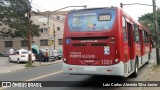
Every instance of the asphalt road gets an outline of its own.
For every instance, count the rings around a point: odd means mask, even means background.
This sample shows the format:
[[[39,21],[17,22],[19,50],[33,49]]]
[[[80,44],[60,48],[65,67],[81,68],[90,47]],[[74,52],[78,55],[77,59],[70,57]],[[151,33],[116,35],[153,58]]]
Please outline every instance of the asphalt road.
[[[9,63],[8,58],[9,57],[0,57],[0,67],[13,66],[17,63]],[[5,59],[5,60],[4,61],[4,59]]]
[[[51,65],[45,66],[40,67],[26,70],[17,71],[9,73],[1,74],[0,77],[0,81],[65,81],[69,82],[74,81],[93,81],[91,82],[100,81],[116,80],[131,81],[140,81],[144,78],[148,71],[148,70],[153,64],[155,56],[155,51],[153,51],[152,56],[151,63],[150,63],[146,65],[141,68],[140,68],[138,77],[137,78],[133,78],[127,77],[129,78],[124,78],[109,76],[97,76],[79,75],[73,75],[63,74],[61,70],[62,70],[62,63],[55,64]],[[71,87],[67,87],[63,87],[63,84],[62,87],[52,87],[34,88],[4,88],[4,90],[83,90],[105,90],[103,89],[112,90],[139,90],[139,88],[137,87],[103,87],[96,88],[92,87],[72,87],[74,84],[80,85],[82,83],[78,82],[73,82],[73,85],[71,85]],[[52,83],[55,84],[56,84],[56,82]]]
[[[101,81],[116,80],[131,81],[141,81],[144,76],[146,75],[148,70],[151,66],[150,64],[143,66],[139,71],[139,76],[136,78],[122,78],[118,77],[104,76],[97,76],[79,75],[74,75],[62,74],[61,70],[62,68],[62,64],[55,64],[53,65],[45,66],[37,68],[27,70],[19,71],[14,72],[0,75],[0,81],[68,81],[68,82],[75,81],[93,81],[93,82],[97,81]],[[62,87],[52,87],[34,88],[7,88],[3,90],[83,90],[91,90],[95,89],[102,90],[106,89],[109,90],[133,90],[138,89],[137,87],[133,88],[129,87],[109,87],[101,88],[85,87],[82,88],[78,87],[74,87],[74,84],[82,84],[79,82],[73,82],[73,86],[72,84],[71,87],[63,87],[63,84]],[[57,83],[55,82],[52,84]],[[52,73],[54,74],[51,74]],[[45,77],[42,77],[43,76]]]

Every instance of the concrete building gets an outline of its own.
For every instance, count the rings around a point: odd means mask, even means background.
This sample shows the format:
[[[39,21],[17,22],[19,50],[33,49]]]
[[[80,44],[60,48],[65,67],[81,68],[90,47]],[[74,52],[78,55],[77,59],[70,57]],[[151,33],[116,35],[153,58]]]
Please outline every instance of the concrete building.
[[[58,49],[62,48],[62,43],[63,35],[64,25],[66,14],[69,12],[65,11],[52,12],[46,11],[48,12],[42,12],[39,14],[32,13],[31,19],[33,22],[35,24],[40,26],[40,34],[42,34],[38,37],[33,37],[32,40],[32,45],[36,45],[40,47],[41,49],[45,49],[46,48],[60,50]],[[7,51],[11,48],[14,48],[12,49],[16,50],[23,48],[25,49],[29,48],[27,46],[27,40],[26,42],[23,38],[17,37],[15,38],[10,38],[0,39],[0,52]],[[50,12],[49,21],[48,19],[48,15]],[[0,28],[2,28],[6,27],[7,29],[7,26],[3,26]],[[50,43],[51,42],[54,44],[50,45]]]

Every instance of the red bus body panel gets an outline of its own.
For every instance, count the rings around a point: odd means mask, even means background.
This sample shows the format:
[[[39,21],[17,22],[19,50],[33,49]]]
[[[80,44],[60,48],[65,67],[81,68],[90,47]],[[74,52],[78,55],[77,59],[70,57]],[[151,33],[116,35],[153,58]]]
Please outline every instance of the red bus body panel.
[[[138,59],[140,63],[144,64],[145,59],[143,57],[151,52],[151,44],[150,42],[151,38],[149,37],[146,39],[150,40],[146,43],[142,32],[144,31],[150,34],[149,30],[147,29],[139,23],[135,21],[121,9],[119,8],[114,8],[115,12],[116,10],[115,20],[111,29],[110,30],[94,31],[90,32],[90,31],[81,32],[77,32],[69,30],[68,15],[66,18],[64,30],[63,47],[63,60],[65,64],[70,65],[76,65],[73,67],[80,66],[111,66],[112,69],[112,65],[116,65],[120,63],[119,68],[122,67],[121,69],[121,74],[119,75],[123,75],[122,73],[128,73],[128,74],[134,71],[134,65],[136,58],[140,58]],[[124,35],[123,28],[122,17],[125,17],[127,27],[126,28],[128,29],[127,34],[128,41],[124,41]],[[134,39],[134,35],[133,24],[137,25],[139,29],[138,30],[140,41],[138,42],[137,43]],[[107,55],[105,50],[109,50],[108,54]]]

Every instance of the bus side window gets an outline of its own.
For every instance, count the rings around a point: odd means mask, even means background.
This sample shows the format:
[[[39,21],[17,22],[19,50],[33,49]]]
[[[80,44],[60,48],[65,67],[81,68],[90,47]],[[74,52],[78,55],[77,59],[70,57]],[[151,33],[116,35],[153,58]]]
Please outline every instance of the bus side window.
[[[122,17],[122,21],[123,29],[123,35],[124,41],[127,41],[127,37],[126,26],[126,22],[125,17]]]
[[[134,25],[134,29],[133,27],[134,33],[134,42],[139,42],[140,41],[139,38],[139,34],[138,27],[135,23]]]
[[[149,37],[148,32],[144,31],[144,37],[143,35],[144,39],[144,43],[149,43]]]
[[[144,43],[148,43],[149,41],[147,36],[149,35],[147,33],[143,28],[142,33],[143,37],[143,41]]]

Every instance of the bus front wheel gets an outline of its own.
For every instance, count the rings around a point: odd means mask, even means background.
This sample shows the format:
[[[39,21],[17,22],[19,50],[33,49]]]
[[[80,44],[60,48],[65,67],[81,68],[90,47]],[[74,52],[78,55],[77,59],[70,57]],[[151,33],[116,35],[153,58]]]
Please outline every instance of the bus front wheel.
[[[146,64],[149,64],[149,60],[151,59],[151,54],[149,52],[148,57],[148,62],[147,60]]]
[[[132,76],[134,78],[136,78],[138,75],[138,60],[136,60],[135,64],[135,68],[133,73]]]

